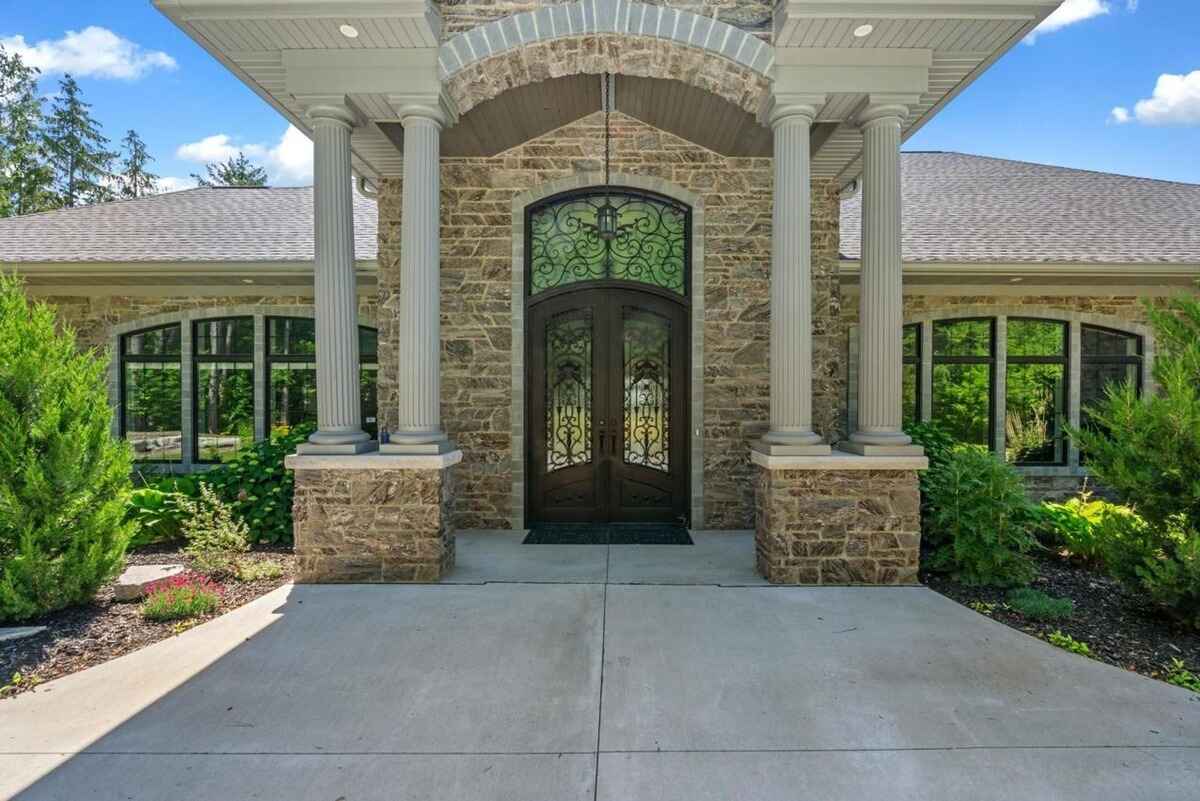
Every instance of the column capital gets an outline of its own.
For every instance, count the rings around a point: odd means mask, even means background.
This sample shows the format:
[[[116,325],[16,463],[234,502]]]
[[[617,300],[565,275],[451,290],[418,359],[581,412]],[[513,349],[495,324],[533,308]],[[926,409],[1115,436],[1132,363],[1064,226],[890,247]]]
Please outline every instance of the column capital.
[[[446,126],[448,122],[447,116],[440,107],[420,104],[408,104],[397,108],[397,114],[402,125],[406,127],[415,122],[419,123],[423,121],[433,123],[440,130]]]
[[[772,93],[762,108],[759,121],[774,129],[790,120],[812,124],[820,108],[824,106],[826,97],[822,94],[783,92],[785,93]]]
[[[910,95],[871,94],[867,103],[857,115],[856,121],[860,127],[865,128],[873,124],[902,124],[909,115],[911,106],[919,102],[919,95]]]
[[[351,108],[343,103],[325,101],[327,102],[315,102],[305,107],[305,116],[314,124],[339,124],[351,129],[357,127],[360,123],[359,115]]]

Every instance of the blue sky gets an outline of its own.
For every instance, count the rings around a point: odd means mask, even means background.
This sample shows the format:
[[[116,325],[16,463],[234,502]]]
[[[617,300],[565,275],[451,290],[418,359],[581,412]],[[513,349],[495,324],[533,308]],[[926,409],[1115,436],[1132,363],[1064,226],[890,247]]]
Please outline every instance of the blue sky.
[[[1014,49],[907,143],[908,150],[952,150],[1200,184],[1200,2],[1185,0],[1068,0],[1054,27]],[[71,67],[109,137],[117,141],[129,127],[137,130],[149,145],[158,175],[181,179],[201,168],[201,162],[241,148],[269,169],[274,185],[309,182],[309,145],[275,112],[149,5],[148,0],[53,0],[4,0],[0,39],[9,49],[25,49],[46,64],[45,90],[52,93],[59,70]]]

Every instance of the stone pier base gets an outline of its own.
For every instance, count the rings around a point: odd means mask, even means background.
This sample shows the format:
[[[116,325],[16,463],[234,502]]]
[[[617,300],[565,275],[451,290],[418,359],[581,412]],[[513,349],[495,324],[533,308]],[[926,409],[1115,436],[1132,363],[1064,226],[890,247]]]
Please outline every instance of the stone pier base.
[[[374,454],[347,456],[288,456],[287,466],[295,471],[294,531],[299,583],[390,583],[439,581],[455,564],[455,539],[450,512],[453,492],[451,466],[461,459],[461,450],[435,456],[405,456]]]
[[[771,457],[756,453],[752,457],[756,465],[756,559],[758,572],[773,584],[838,585],[870,584],[875,585],[914,584],[917,580],[920,536],[920,506],[917,471],[928,466],[925,457],[870,457],[842,454],[825,457]]]

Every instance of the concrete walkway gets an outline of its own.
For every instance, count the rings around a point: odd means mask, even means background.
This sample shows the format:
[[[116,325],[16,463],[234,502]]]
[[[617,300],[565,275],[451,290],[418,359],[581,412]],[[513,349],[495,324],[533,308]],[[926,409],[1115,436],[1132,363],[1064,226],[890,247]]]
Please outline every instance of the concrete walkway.
[[[26,799],[359,801],[513,799],[517,801],[625,801],[945,799],[1195,800],[1200,792],[1200,696],[1052,648],[921,588],[788,588],[682,583],[687,571],[720,579],[708,549],[664,546],[641,562],[607,547],[598,575],[583,550],[576,565],[556,551],[492,554],[496,572],[533,578],[536,560],[566,583],[503,582],[485,575],[481,545],[466,537],[460,581],[493,582],[414,586],[288,586],[197,629],[0,704],[0,797]],[[745,548],[730,539],[710,547]],[[664,581],[653,584],[654,560]]]

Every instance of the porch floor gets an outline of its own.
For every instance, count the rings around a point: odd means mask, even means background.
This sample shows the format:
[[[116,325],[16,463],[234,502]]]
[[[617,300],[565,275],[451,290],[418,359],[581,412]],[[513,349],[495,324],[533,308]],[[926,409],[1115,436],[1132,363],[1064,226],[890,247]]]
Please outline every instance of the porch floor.
[[[503,583],[509,582],[600,584],[636,584],[758,586],[768,584],[755,571],[754,535],[751,531],[728,532],[691,531],[693,545],[523,545],[524,532],[500,531],[470,531],[457,534],[456,567],[444,581],[459,584]]]
[[[491,574],[493,583],[410,586],[285,586],[206,625],[0,703],[0,798],[118,801],[269,799],[312,801],[452,800],[593,801],[953,800],[1160,801],[1194,799],[1200,780],[1200,695],[1059,650],[981,616],[925,588],[812,588],[715,585],[726,576],[701,557],[690,569],[705,581],[688,585],[616,583],[616,577],[684,580],[684,574],[659,561],[687,548],[663,545],[640,565],[620,549],[512,552],[501,537],[467,535],[459,581]],[[745,538],[714,539],[710,548],[745,548]],[[562,583],[519,583],[533,569]],[[487,566],[489,547],[502,565]]]

